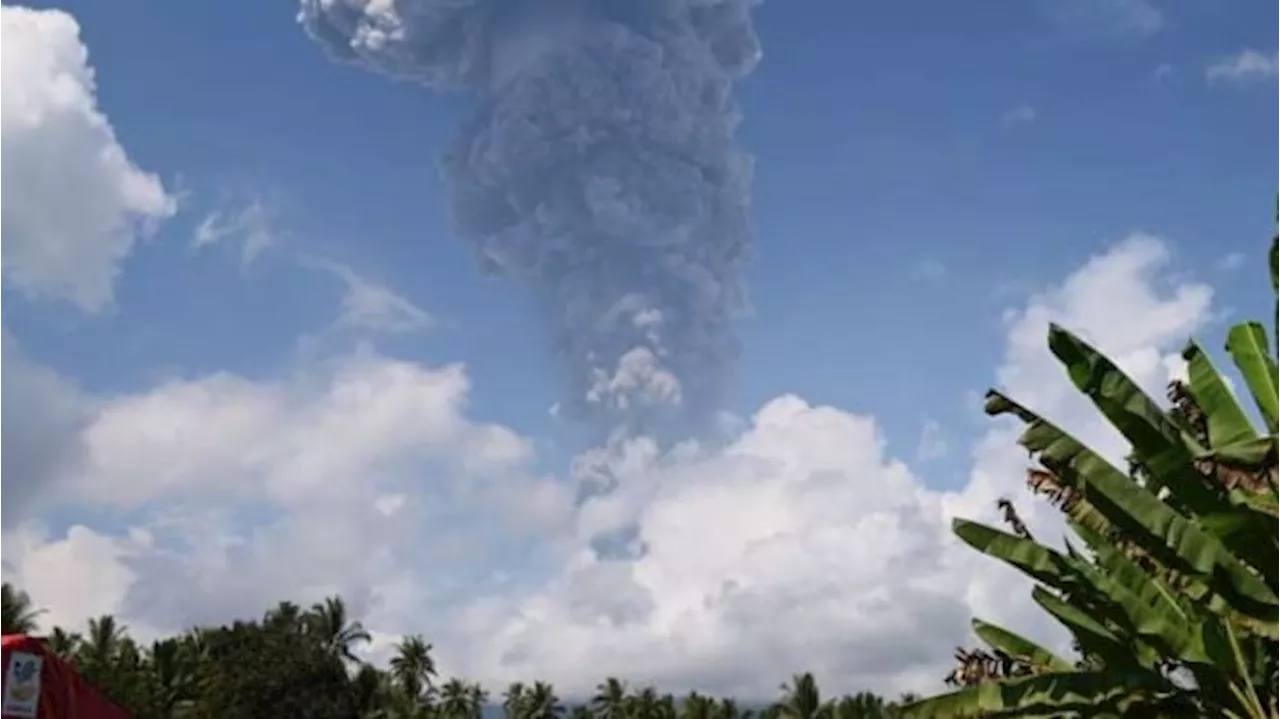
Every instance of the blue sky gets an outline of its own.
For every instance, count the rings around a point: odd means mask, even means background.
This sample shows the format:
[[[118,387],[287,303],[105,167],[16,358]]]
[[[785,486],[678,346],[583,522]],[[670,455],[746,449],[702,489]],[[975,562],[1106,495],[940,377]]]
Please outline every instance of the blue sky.
[[[1274,119],[1269,92],[1227,92],[1204,82],[1204,66],[1243,47],[1267,47],[1272,10],[1263,4],[1217,9],[1190,2],[1161,5],[1162,26],[1155,30],[1111,28],[1105,18],[1058,22],[1050,3],[937,4],[812,2],[802,11],[766,2],[757,20],[766,58],[742,89],[742,143],[756,155],[757,261],[748,275],[757,313],[742,325],[741,411],[785,390],[877,411],[909,443],[916,417],[896,415],[915,406],[959,420],[965,410],[953,388],[981,384],[993,358],[999,288],[1033,282],[1129,230],[1144,229],[1170,237],[1191,266],[1209,266],[1222,255],[1255,247],[1265,232],[1274,177],[1271,153],[1258,145]],[[479,276],[467,247],[452,239],[433,160],[463,113],[465,97],[431,92],[330,63],[297,28],[291,7],[257,3],[159,7],[127,0],[117,3],[60,3],[78,18],[102,81],[100,98],[124,144],[141,165],[191,188],[190,210],[161,229],[156,242],[139,253],[120,295],[118,315],[90,329],[65,317],[32,321],[32,352],[48,343],[60,366],[92,351],[91,383],[108,389],[143,370],[119,337],[155,344],[165,363],[190,372],[222,367],[266,372],[286,356],[298,331],[316,322],[322,284],[283,267],[255,268],[241,278],[233,259],[195,258],[185,245],[202,208],[216,209],[224,196],[268,198],[280,229],[306,250],[328,252],[406,293],[457,326],[411,350],[467,362],[476,381],[476,404],[488,415],[536,433],[557,390],[543,340],[517,289]],[[1034,119],[1009,125],[1005,118],[1022,106],[1034,108]],[[912,271],[936,264],[949,272],[931,282]],[[856,375],[902,378],[896,386],[859,382]],[[1163,64],[1175,68],[1166,80],[1155,77]]]
[[[1172,304],[1187,287],[1213,287],[1212,307],[1173,327],[1220,336],[1224,317],[1263,312],[1271,303],[1257,262],[1271,231],[1275,199],[1275,6],[1267,3],[1125,0],[940,3],[770,0],[755,13],[765,59],[740,85],[741,145],[756,157],[754,261],[746,274],[755,311],[736,326],[743,346],[730,408],[744,417],[787,392],[875,421],[889,456],[915,463],[920,485],[933,492],[973,486],[971,457],[990,433],[972,398],[1019,358],[1010,330],[1039,303],[1071,317],[1073,296],[1062,283],[1095,257],[1120,257],[1134,231],[1158,236],[1162,258],[1139,272],[1153,295]],[[34,3],[74,15],[97,80],[96,101],[132,162],[158,177],[178,204],[121,262],[111,309],[94,313],[23,291],[6,275],[4,329],[28,357],[98,400],[144,395],[165,383],[224,373],[267,384],[322,355],[342,355],[360,343],[378,355],[433,367],[460,361],[469,380],[467,418],[508,428],[535,446],[530,472],[563,475],[584,447],[582,429],[548,414],[564,388],[543,323],[522,287],[481,274],[469,247],[453,238],[435,159],[468,111],[465,94],[444,94],[330,61],[297,25],[294,4],[233,0],[216,3],[74,2]],[[341,273],[402,298],[425,314],[419,332],[335,331],[344,291]],[[69,499],[19,521],[44,522],[53,542],[78,523],[115,537],[154,504],[109,511]],[[200,225],[212,216],[252,218],[209,246],[195,247]],[[935,422],[951,451],[916,461],[925,423]],[[245,227],[256,227],[271,245],[247,262],[243,254]],[[481,651],[456,650],[459,664],[496,676]],[[505,571],[516,573],[563,557],[510,560]],[[1173,334],[1150,340],[1163,354],[1177,347]],[[920,682],[910,663],[893,683]],[[843,677],[875,674],[845,667]]]
[[[757,19],[766,59],[742,87],[742,144],[756,155],[757,260],[748,275],[757,313],[742,324],[741,412],[784,390],[875,411],[908,443],[918,417],[896,415],[911,406],[960,420],[966,410],[954,387],[981,387],[994,358],[1001,288],[1031,284],[1133,229],[1169,236],[1189,267],[1208,268],[1223,255],[1256,247],[1266,231],[1275,176],[1267,139],[1274,114],[1268,91],[1228,92],[1204,82],[1205,66],[1244,47],[1267,47],[1272,10],[1263,4],[1216,9],[1192,2],[1161,4],[1159,29],[1128,28],[1098,1],[1097,17],[1065,22],[1050,3],[849,3],[809,2],[802,11],[766,2]],[[557,394],[545,343],[517,288],[481,276],[466,246],[452,239],[434,160],[463,114],[466,100],[332,64],[297,28],[292,7],[250,2],[201,7],[124,2],[55,4],[78,17],[101,80],[100,101],[136,162],[192,191],[188,209],[134,257],[116,316],[85,325],[66,316],[36,318],[23,340],[105,389],[152,370],[126,354],[134,343],[147,343],[158,363],[187,371],[227,368],[261,374],[283,361],[299,331],[323,321],[323,283],[279,264],[239,273],[233,254],[213,261],[186,248],[201,210],[260,197],[271,204],[275,227],[303,251],[328,253],[398,289],[455,326],[406,350],[468,362],[482,413],[536,434]],[[857,375],[902,378],[894,385],[860,382]],[[1035,112],[1031,121],[1009,120],[1024,105]],[[90,353],[96,361],[80,367],[73,357]]]

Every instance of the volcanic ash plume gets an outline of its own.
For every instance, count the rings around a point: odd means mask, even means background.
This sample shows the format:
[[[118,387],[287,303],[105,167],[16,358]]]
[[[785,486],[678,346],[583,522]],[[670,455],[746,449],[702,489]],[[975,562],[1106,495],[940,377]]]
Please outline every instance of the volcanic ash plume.
[[[749,18],[753,0],[302,0],[300,22],[333,56],[433,87],[469,90],[479,98],[474,113],[441,158],[458,233],[475,246],[486,268],[527,284],[546,307],[574,389],[568,407],[625,427],[660,422],[697,430],[717,411],[736,350],[729,320],[746,305],[741,270],[751,237],[748,207],[751,161],[731,141],[740,116],[732,99],[732,83],[753,70],[761,52]]]

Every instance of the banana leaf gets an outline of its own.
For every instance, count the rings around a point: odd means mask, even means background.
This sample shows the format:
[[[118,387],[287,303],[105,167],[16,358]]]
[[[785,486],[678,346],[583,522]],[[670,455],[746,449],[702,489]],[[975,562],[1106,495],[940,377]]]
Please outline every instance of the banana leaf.
[[[1217,448],[1258,438],[1258,434],[1209,356],[1199,344],[1193,340],[1184,348],[1182,355],[1188,364],[1188,384],[1193,397],[1206,416],[1211,449]]]
[[[1096,590],[1105,596],[1109,602],[1123,612],[1126,632],[1130,637],[1141,638],[1144,644],[1149,644],[1163,656],[1175,657],[1184,662],[1208,662],[1209,658],[1206,653],[1198,631],[1199,625],[1182,612],[1175,602],[1169,601],[1148,602],[1153,591],[1144,592],[1148,596],[1141,596],[1124,583],[1111,575],[1085,563],[1076,569],[1092,582]]]
[[[1134,456],[1146,467],[1148,486],[1154,493],[1167,486],[1171,491],[1171,498],[1194,514],[1225,511],[1229,504],[1221,492],[1210,486],[1195,468],[1193,459],[1206,451],[1134,382],[1106,357],[1075,335],[1055,324],[1049,327],[1049,345],[1052,352],[1066,367],[1071,380],[1130,442]]]
[[[1171,492],[1163,501],[1191,515],[1231,515],[1232,505],[1250,502],[1239,494],[1223,494],[1221,488],[1209,485],[1192,460],[1210,458],[1240,466],[1256,466],[1264,460],[1274,445],[1274,438],[1252,439],[1214,451],[1203,448],[1110,360],[1073,334],[1057,325],[1051,325],[1049,336],[1050,349],[1067,367],[1072,380],[1129,440],[1136,456],[1147,469],[1148,487],[1153,493],[1167,487]],[[1263,551],[1252,567],[1261,567],[1274,588],[1275,566],[1280,565],[1280,556],[1272,542],[1258,542],[1259,538],[1277,534],[1273,523],[1244,515],[1245,531],[1216,532],[1216,525],[1205,527],[1237,555]],[[1241,434],[1254,432],[1245,416],[1228,393],[1230,415],[1243,423]],[[1210,367],[1200,366],[1197,371],[1211,375],[1200,380],[1221,380]],[[1099,521],[1081,522],[1099,531],[1104,531]]]
[[[1229,551],[1221,541],[1172,509],[1153,494],[1137,484],[1077,440],[1029,410],[997,392],[988,393],[988,411],[996,413],[1012,412],[1029,424],[1019,442],[1040,457],[1040,462],[1077,490],[1132,541],[1167,566],[1180,572],[1198,575],[1210,587],[1221,594],[1240,612],[1275,624],[1280,601],[1262,578]]]
[[[1000,650],[1012,657],[1018,658],[1040,668],[1058,672],[1072,671],[1071,663],[1059,657],[1047,649],[1017,634],[998,626],[975,618],[972,622],[972,628],[976,635],[994,649]]]
[[[1017,716],[1095,716],[1111,707],[1125,714],[1145,703],[1155,703],[1176,695],[1180,692],[1178,688],[1155,672],[1055,672],[969,686],[954,692],[927,699],[901,707],[899,716],[905,719],[952,719],[997,716],[1016,712]]]
[[[1078,580],[1071,571],[1065,559],[1059,553],[1032,540],[1008,533],[970,520],[955,518],[952,523],[952,532],[966,543],[983,553],[1005,562],[1045,584],[1067,591],[1078,585]]]
[[[1264,326],[1257,322],[1245,322],[1236,325],[1229,330],[1226,348],[1247,384],[1255,402],[1262,415],[1270,433],[1276,434],[1280,411],[1280,383],[1276,360],[1270,355]]]
[[[1124,609],[1136,631],[1141,635],[1158,638],[1165,652],[1184,661],[1201,661],[1206,659],[1203,648],[1197,644],[1196,627],[1204,613],[1198,612],[1176,591],[1128,557],[1111,541],[1086,527],[1070,526],[1092,548],[1097,567],[1075,569],[1091,579],[1095,588]]]
[[[1052,593],[1040,586],[1035,586],[1032,592],[1033,600],[1058,620],[1072,635],[1083,653],[1101,660],[1109,669],[1130,670],[1153,667],[1159,658],[1149,646],[1132,646],[1084,609]]]

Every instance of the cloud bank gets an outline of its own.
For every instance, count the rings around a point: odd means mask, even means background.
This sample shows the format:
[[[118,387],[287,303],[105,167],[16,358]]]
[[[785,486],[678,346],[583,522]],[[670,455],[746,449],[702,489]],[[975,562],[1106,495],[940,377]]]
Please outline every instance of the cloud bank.
[[[65,441],[84,447],[46,502],[88,506],[130,521],[122,528],[5,522],[6,577],[27,587],[52,622],[80,622],[92,612],[111,610],[138,631],[168,631],[258,611],[285,596],[308,602],[335,590],[350,599],[379,637],[375,658],[401,633],[425,632],[436,644],[442,668],[499,685],[515,678],[552,680],[567,697],[586,692],[613,673],[677,690],[694,687],[766,698],[787,673],[811,668],[830,687],[891,691],[935,687],[974,612],[1054,643],[1065,639],[1029,601],[1029,588],[1015,573],[964,548],[948,534],[949,519],[957,515],[995,521],[993,502],[1000,496],[1022,497],[1021,513],[1036,532],[1051,537],[1060,525],[1055,512],[1021,494],[1026,456],[1014,443],[1018,427],[996,422],[972,448],[967,482],[955,492],[929,489],[927,471],[888,455],[876,418],[784,395],[765,403],[736,438],[719,448],[687,444],[667,450],[644,436],[583,454],[566,474],[539,472],[533,443],[514,431],[469,417],[466,372],[461,365],[431,366],[364,351],[341,353],[260,381],[221,373],[166,383],[138,393],[83,401],[84,425]],[[1210,318],[1211,291],[1173,275],[1168,247],[1156,237],[1135,234],[1006,314],[1006,345],[994,381],[1115,458],[1123,455],[1123,442],[1074,391],[1043,344],[1047,323],[1056,320],[1081,331],[1155,393],[1168,378],[1178,345]],[[595,541],[630,525],[627,552],[602,554]],[[614,488],[576,505],[572,498],[604,476]]]

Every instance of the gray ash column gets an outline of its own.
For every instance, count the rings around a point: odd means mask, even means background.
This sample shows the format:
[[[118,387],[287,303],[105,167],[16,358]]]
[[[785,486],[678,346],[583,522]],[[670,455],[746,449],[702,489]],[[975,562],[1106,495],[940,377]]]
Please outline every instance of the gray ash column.
[[[720,410],[737,349],[730,322],[746,305],[741,273],[751,239],[749,212],[751,160],[733,145],[739,115],[732,96],[733,82],[754,68],[760,52],[750,21],[750,3],[739,0],[434,0],[304,0],[300,17],[310,33],[336,56],[440,88],[467,88],[477,95],[476,111],[444,153],[441,161],[458,234],[474,246],[486,268],[526,285],[546,311],[549,328],[569,380],[565,407],[611,430],[700,432]]]

